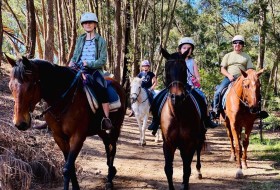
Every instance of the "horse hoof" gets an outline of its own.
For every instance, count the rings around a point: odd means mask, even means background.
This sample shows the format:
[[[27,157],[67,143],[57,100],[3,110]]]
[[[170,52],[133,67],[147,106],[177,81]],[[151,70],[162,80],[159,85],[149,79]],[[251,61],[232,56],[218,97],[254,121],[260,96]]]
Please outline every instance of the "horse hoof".
[[[236,179],[242,179],[243,177],[243,173],[241,169],[238,169],[237,173],[236,174]]]
[[[113,183],[109,182],[106,182],[105,186],[105,190],[113,190]]]
[[[198,174],[197,177],[197,179],[201,180],[202,178],[202,174]]]

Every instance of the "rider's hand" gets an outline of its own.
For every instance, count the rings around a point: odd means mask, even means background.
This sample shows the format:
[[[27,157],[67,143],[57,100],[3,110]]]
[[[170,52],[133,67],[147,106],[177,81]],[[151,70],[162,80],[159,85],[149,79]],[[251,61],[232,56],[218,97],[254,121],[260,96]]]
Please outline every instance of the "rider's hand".
[[[83,62],[83,66],[85,67],[89,65],[87,63],[85,59]]]
[[[234,77],[231,75],[229,75],[228,78],[230,81],[234,81]]]
[[[70,61],[68,65],[68,67],[72,67],[76,64],[74,62]]]

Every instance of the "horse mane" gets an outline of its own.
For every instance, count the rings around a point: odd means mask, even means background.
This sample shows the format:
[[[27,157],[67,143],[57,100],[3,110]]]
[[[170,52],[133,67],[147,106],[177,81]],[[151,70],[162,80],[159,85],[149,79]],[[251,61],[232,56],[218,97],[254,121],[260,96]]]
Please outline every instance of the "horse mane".
[[[168,87],[170,83],[171,83],[175,80],[182,82],[184,84],[186,83],[187,75],[187,69],[184,58],[183,57],[179,52],[174,52],[176,53],[171,54],[169,58],[167,60],[165,64],[165,70],[166,74],[165,75],[166,87]]]
[[[28,64],[26,64],[27,58],[26,60],[22,59],[18,59],[20,60],[17,60],[16,65],[13,69],[13,77],[17,78],[21,83],[30,80],[30,78],[38,76],[38,78],[32,80],[40,80],[42,93],[43,92],[47,97],[57,97],[61,95],[68,88],[72,82],[74,78],[76,73],[71,69],[69,67],[61,66],[51,63],[49,61],[38,59],[30,59]],[[54,89],[53,93],[48,89]]]

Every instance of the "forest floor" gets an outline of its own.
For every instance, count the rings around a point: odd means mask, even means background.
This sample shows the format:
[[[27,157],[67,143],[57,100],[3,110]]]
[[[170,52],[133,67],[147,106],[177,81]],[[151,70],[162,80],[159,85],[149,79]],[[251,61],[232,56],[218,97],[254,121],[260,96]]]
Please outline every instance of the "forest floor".
[[[236,163],[228,161],[230,154],[230,148],[228,139],[225,128],[223,126],[208,130],[207,137],[208,148],[202,154],[202,171],[203,180],[195,179],[195,156],[192,165],[192,174],[190,178],[190,189],[195,190],[250,189],[280,189],[280,170],[272,166],[275,162],[268,160],[262,160],[255,156],[249,145],[248,160],[248,169],[243,171],[244,175],[244,179],[235,179],[236,167]],[[164,159],[162,147],[162,141],[156,143],[150,131],[146,131],[146,137],[147,145],[143,147],[138,145],[139,137],[139,133],[135,117],[130,118],[126,116],[117,145],[117,152],[114,164],[118,172],[114,180],[114,189],[120,190],[137,189],[143,189],[148,190],[157,189],[161,190],[168,189],[168,185],[164,171]],[[76,162],[78,169],[78,180],[82,190],[99,190],[104,189],[104,185],[106,181],[107,170],[105,150],[101,139],[96,136],[87,138]],[[180,189],[182,178],[182,163],[178,149],[175,154],[173,180],[174,178],[175,189]],[[12,101],[6,86],[8,79],[6,74],[3,73],[1,80],[5,87],[0,85],[0,100],[4,98]],[[1,105],[0,116],[4,122],[11,118],[13,109],[10,103],[5,106]],[[63,189],[62,183],[51,188],[44,185],[38,185],[35,189],[44,189],[59,190]],[[259,133],[256,125],[252,133]],[[53,149],[59,151],[57,145],[54,145]]]

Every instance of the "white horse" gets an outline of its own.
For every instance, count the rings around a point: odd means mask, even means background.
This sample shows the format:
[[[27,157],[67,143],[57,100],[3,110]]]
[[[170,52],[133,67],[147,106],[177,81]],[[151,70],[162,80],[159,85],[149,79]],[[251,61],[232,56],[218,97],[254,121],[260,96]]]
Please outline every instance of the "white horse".
[[[144,88],[141,87],[142,82],[144,78],[140,78],[136,77],[132,80],[131,85],[130,97],[131,101],[131,107],[134,112],[135,116],[137,120],[138,125],[140,134],[140,138],[139,145],[144,146],[146,145],[145,134],[146,129],[147,127],[147,123],[149,115],[150,105],[147,92],[146,92]]]

